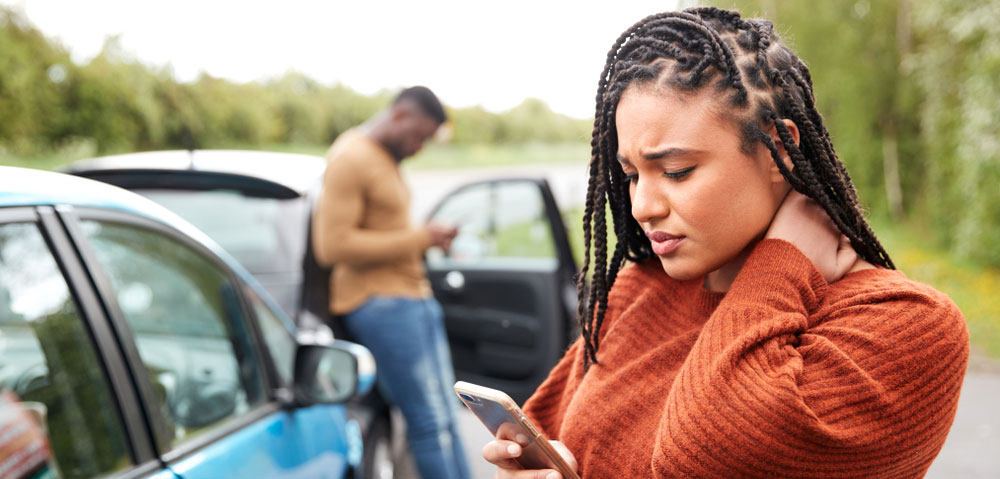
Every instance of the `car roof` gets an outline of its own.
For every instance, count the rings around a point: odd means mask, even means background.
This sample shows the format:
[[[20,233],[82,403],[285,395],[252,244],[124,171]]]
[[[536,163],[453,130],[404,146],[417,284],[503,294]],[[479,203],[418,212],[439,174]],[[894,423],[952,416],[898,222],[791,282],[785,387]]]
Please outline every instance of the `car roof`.
[[[158,221],[200,239],[204,234],[170,211],[154,202],[132,192],[104,183],[65,174],[29,168],[9,167],[0,166],[0,207],[27,206],[47,206],[70,205],[118,210],[136,214]]]
[[[0,208],[11,207],[49,206],[70,205],[76,207],[86,207],[115,210],[138,215],[168,226],[200,243],[221,260],[245,282],[253,286],[255,290],[274,311],[282,310],[267,294],[260,294],[266,290],[233,258],[204,233],[170,210],[140,195],[106,183],[61,173],[27,168],[0,166]],[[288,318],[282,315],[289,330],[294,331]]]
[[[327,165],[323,158],[316,156],[292,153],[239,150],[169,150],[106,156],[77,161],[64,168],[66,172],[76,174],[130,170],[165,172],[197,171],[242,176],[275,183],[302,195],[315,188]]]

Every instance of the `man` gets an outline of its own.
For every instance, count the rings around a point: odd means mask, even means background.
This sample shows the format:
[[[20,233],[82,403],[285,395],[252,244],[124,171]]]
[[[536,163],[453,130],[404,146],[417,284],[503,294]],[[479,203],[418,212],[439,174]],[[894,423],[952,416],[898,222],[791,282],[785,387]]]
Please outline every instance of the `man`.
[[[455,228],[432,224],[414,228],[410,220],[410,195],[399,168],[400,161],[417,153],[447,118],[440,102],[428,88],[418,86],[402,90],[388,110],[338,137],[328,151],[323,194],[316,209],[313,232],[316,258],[321,264],[335,265],[331,279],[330,313],[344,317],[344,325],[353,338],[371,349],[378,366],[378,385],[385,398],[399,407],[407,421],[408,440],[418,469],[424,479],[468,479],[469,473],[459,436],[452,388],[454,376],[444,329],[442,309],[432,296],[422,261],[422,253],[433,245],[447,249],[456,233]]]

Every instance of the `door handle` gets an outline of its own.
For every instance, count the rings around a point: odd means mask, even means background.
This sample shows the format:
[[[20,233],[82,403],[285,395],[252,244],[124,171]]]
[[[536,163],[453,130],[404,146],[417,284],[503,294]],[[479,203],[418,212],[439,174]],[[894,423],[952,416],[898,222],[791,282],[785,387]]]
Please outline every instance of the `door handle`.
[[[444,277],[444,283],[447,289],[453,292],[459,292],[464,289],[466,282],[464,275],[459,271],[449,271]]]

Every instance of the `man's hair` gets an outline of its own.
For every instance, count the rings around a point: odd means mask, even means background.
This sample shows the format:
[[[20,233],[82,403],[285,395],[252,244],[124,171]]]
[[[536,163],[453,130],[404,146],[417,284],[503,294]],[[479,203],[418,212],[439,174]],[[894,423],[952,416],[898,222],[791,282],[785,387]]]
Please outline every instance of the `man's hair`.
[[[403,101],[411,101],[419,107],[421,111],[441,124],[448,120],[443,106],[435,94],[429,88],[422,86],[414,86],[402,90],[396,97],[392,104],[395,105]]]
[[[819,203],[863,260],[891,269],[894,265],[864,218],[852,181],[836,154],[814,100],[810,72],[804,63],[780,41],[770,22],[758,19],[742,19],[738,12],[702,7],[648,16],[622,33],[610,50],[598,86],[589,181],[583,223],[585,249],[582,269],[578,278],[579,320],[585,345],[584,366],[597,362],[600,329],[608,306],[608,294],[625,260],[641,261],[655,257],[649,240],[631,214],[629,184],[616,158],[618,146],[616,119],[617,107],[623,93],[632,85],[690,92],[711,89],[718,97],[720,110],[726,112],[741,136],[743,150],[750,155],[763,144],[786,181],[796,190]],[[608,261],[606,210],[610,210],[617,243]],[[802,133],[799,146],[782,120],[791,119]],[[795,168],[787,168],[780,154],[779,145],[786,151]],[[591,285],[586,283],[592,257],[594,270]],[[774,127],[781,145],[772,141],[768,131]]]

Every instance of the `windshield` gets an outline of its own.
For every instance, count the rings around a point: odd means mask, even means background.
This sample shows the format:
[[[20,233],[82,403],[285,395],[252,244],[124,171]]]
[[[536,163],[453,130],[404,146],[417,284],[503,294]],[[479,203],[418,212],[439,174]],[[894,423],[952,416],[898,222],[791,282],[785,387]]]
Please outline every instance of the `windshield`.
[[[137,189],[136,192],[168,208],[193,224],[214,240],[253,274],[290,272],[300,270],[304,253],[309,216],[308,201],[305,197],[279,199],[248,196],[236,190],[185,190]]]

